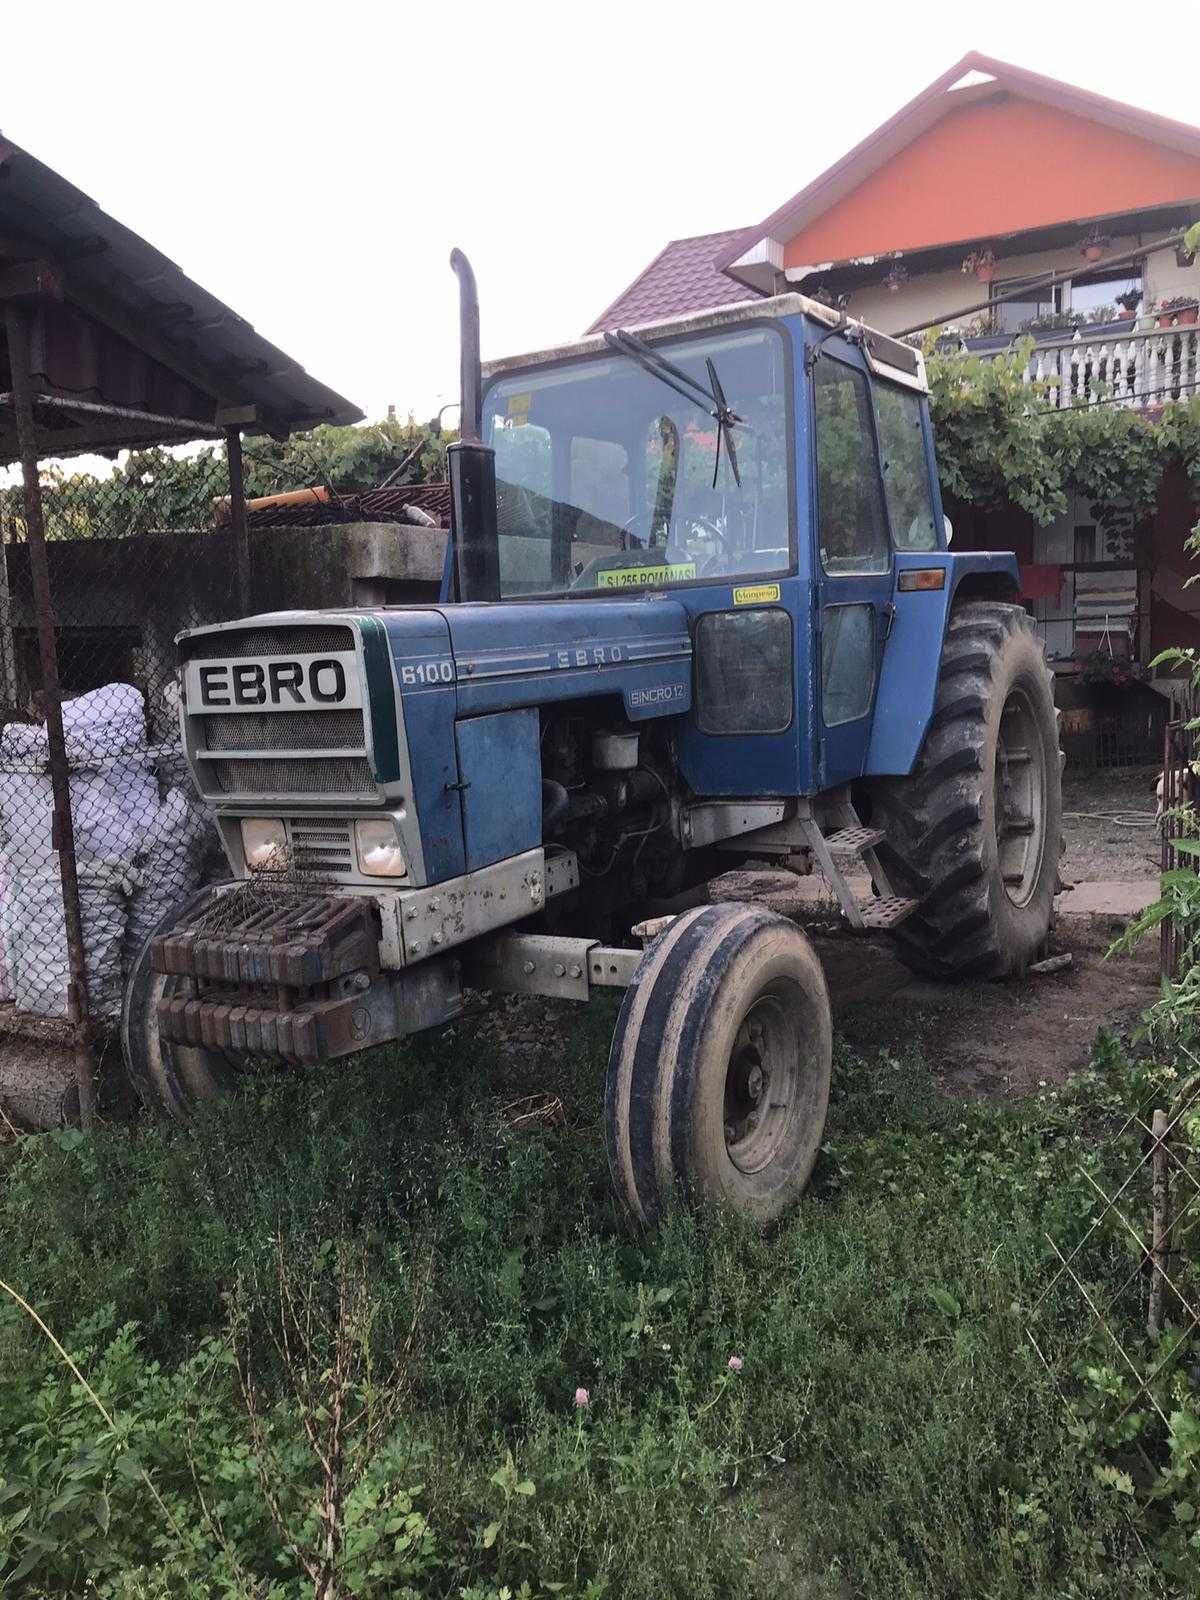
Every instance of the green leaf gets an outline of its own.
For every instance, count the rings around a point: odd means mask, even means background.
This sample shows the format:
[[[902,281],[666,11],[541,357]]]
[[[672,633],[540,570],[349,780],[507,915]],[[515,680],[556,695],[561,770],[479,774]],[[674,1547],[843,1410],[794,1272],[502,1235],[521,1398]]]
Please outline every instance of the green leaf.
[[[1094,1474],[1099,1482],[1126,1496],[1133,1497],[1135,1492],[1132,1480],[1129,1473],[1108,1465],[1093,1467]]]
[[[516,1483],[514,1487],[517,1494],[527,1497],[534,1496],[536,1491],[534,1481],[527,1479]]]
[[[961,1316],[961,1305],[954,1295],[942,1287],[935,1286],[927,1289],[927,1296],[934,1304],[947,1318],[956,1319]]]
[[[1190,839],[1177,839],[1171,841],[1172,848],[1182,854],[1200,858],[1200,840]]]
[[[501,1523],[498,1521],[494,1521],[487,1526],[483,1531],[482,1542],[483,1548],[488,1549],[492,1548],[496,1541],[501,1529]]]
[[[97,1498],[94,1505],[93,1512],[96,1522],[102,1532],[108,1532],[111,1516],[111,1508],[108,1496],[102,1492]]]
[[[1173,1513],[1176,1520],[1181,1523],[1192,1522],[1195,1518],[1196,1512],[1194,1504],[1189,1501],[1185,1500],[1176,1503],[1173,1509]]]

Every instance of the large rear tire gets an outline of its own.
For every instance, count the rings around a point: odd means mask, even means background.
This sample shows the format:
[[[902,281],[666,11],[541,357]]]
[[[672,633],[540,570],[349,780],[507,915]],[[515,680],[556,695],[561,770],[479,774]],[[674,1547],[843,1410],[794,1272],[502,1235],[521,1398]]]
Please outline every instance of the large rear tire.
[[[953,609],[945,638],[934,711],[917,764],[909,777],[877,781],[871,788],[871,818],[887,835],[877,852],[897,894],[918,898],[920,907],[895,931],[898,952],[914,970],[944,978],[1004,977],[1019,973],[1040,953],[1051,926],[1061,850],[1061,761],[1052,676],[1029,617],[1019,606],[971,601]]]
[[[810,1178],[825,1125],[833,1039],[828,994],[819,960],[805,935],[782,916],[748,904],[715,904],[680,915],[646,951],[624,999],[610,1054],[606,1099],[606,1129],[610,1169],[622,1208],[635,1225],[653,1224],[674,1199],[725,1206],[766,1225],[796,1201]]]

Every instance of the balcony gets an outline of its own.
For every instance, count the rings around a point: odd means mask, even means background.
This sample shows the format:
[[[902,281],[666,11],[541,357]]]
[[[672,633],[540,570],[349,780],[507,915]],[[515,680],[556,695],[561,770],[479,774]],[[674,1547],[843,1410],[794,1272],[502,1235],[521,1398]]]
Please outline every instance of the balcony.
[[[1042,384],[1046,407],[1060,409],[1106,403],[1144,411],[1200,393],[1200,325],[1194,322],[1172,326],[1144,326],[1155,317],[1151,315],[1105,324],[1086,324],[1074,330],[1039,335],[1022,375],[1027,382]],[[984,359],[993,359],[1011,349],[1015,341],[1010,337],[992,336],[965,340],[965,350]]]

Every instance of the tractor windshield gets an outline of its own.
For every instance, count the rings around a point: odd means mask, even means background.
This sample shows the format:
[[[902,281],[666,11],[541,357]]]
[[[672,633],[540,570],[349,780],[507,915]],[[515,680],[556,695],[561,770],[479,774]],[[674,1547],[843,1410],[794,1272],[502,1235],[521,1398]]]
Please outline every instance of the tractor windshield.
[[[714,369],[728,410],[737,420],[723,431],[701,399],[690,400],[635,358],[616,352],[505,376],[490,387],[485,401],[484,438],[496,451],[500,584],[503,597],[635,589],[783,573],[791,564],[789,528],[788,367],[783,337],[775,327],[752,325],[652,346],[708,394]]]

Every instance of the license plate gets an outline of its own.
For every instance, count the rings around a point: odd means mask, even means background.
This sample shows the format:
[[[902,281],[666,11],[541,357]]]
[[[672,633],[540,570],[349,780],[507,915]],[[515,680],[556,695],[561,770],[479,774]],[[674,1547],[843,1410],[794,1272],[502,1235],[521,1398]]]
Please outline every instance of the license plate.
[[[186,663],[184,677],[185,702],[188,714],[210,714],[227,712],[354,709],[363,706],[356,654],[351,651],[263,658],[244,657],[221,660],[193,660]]]

